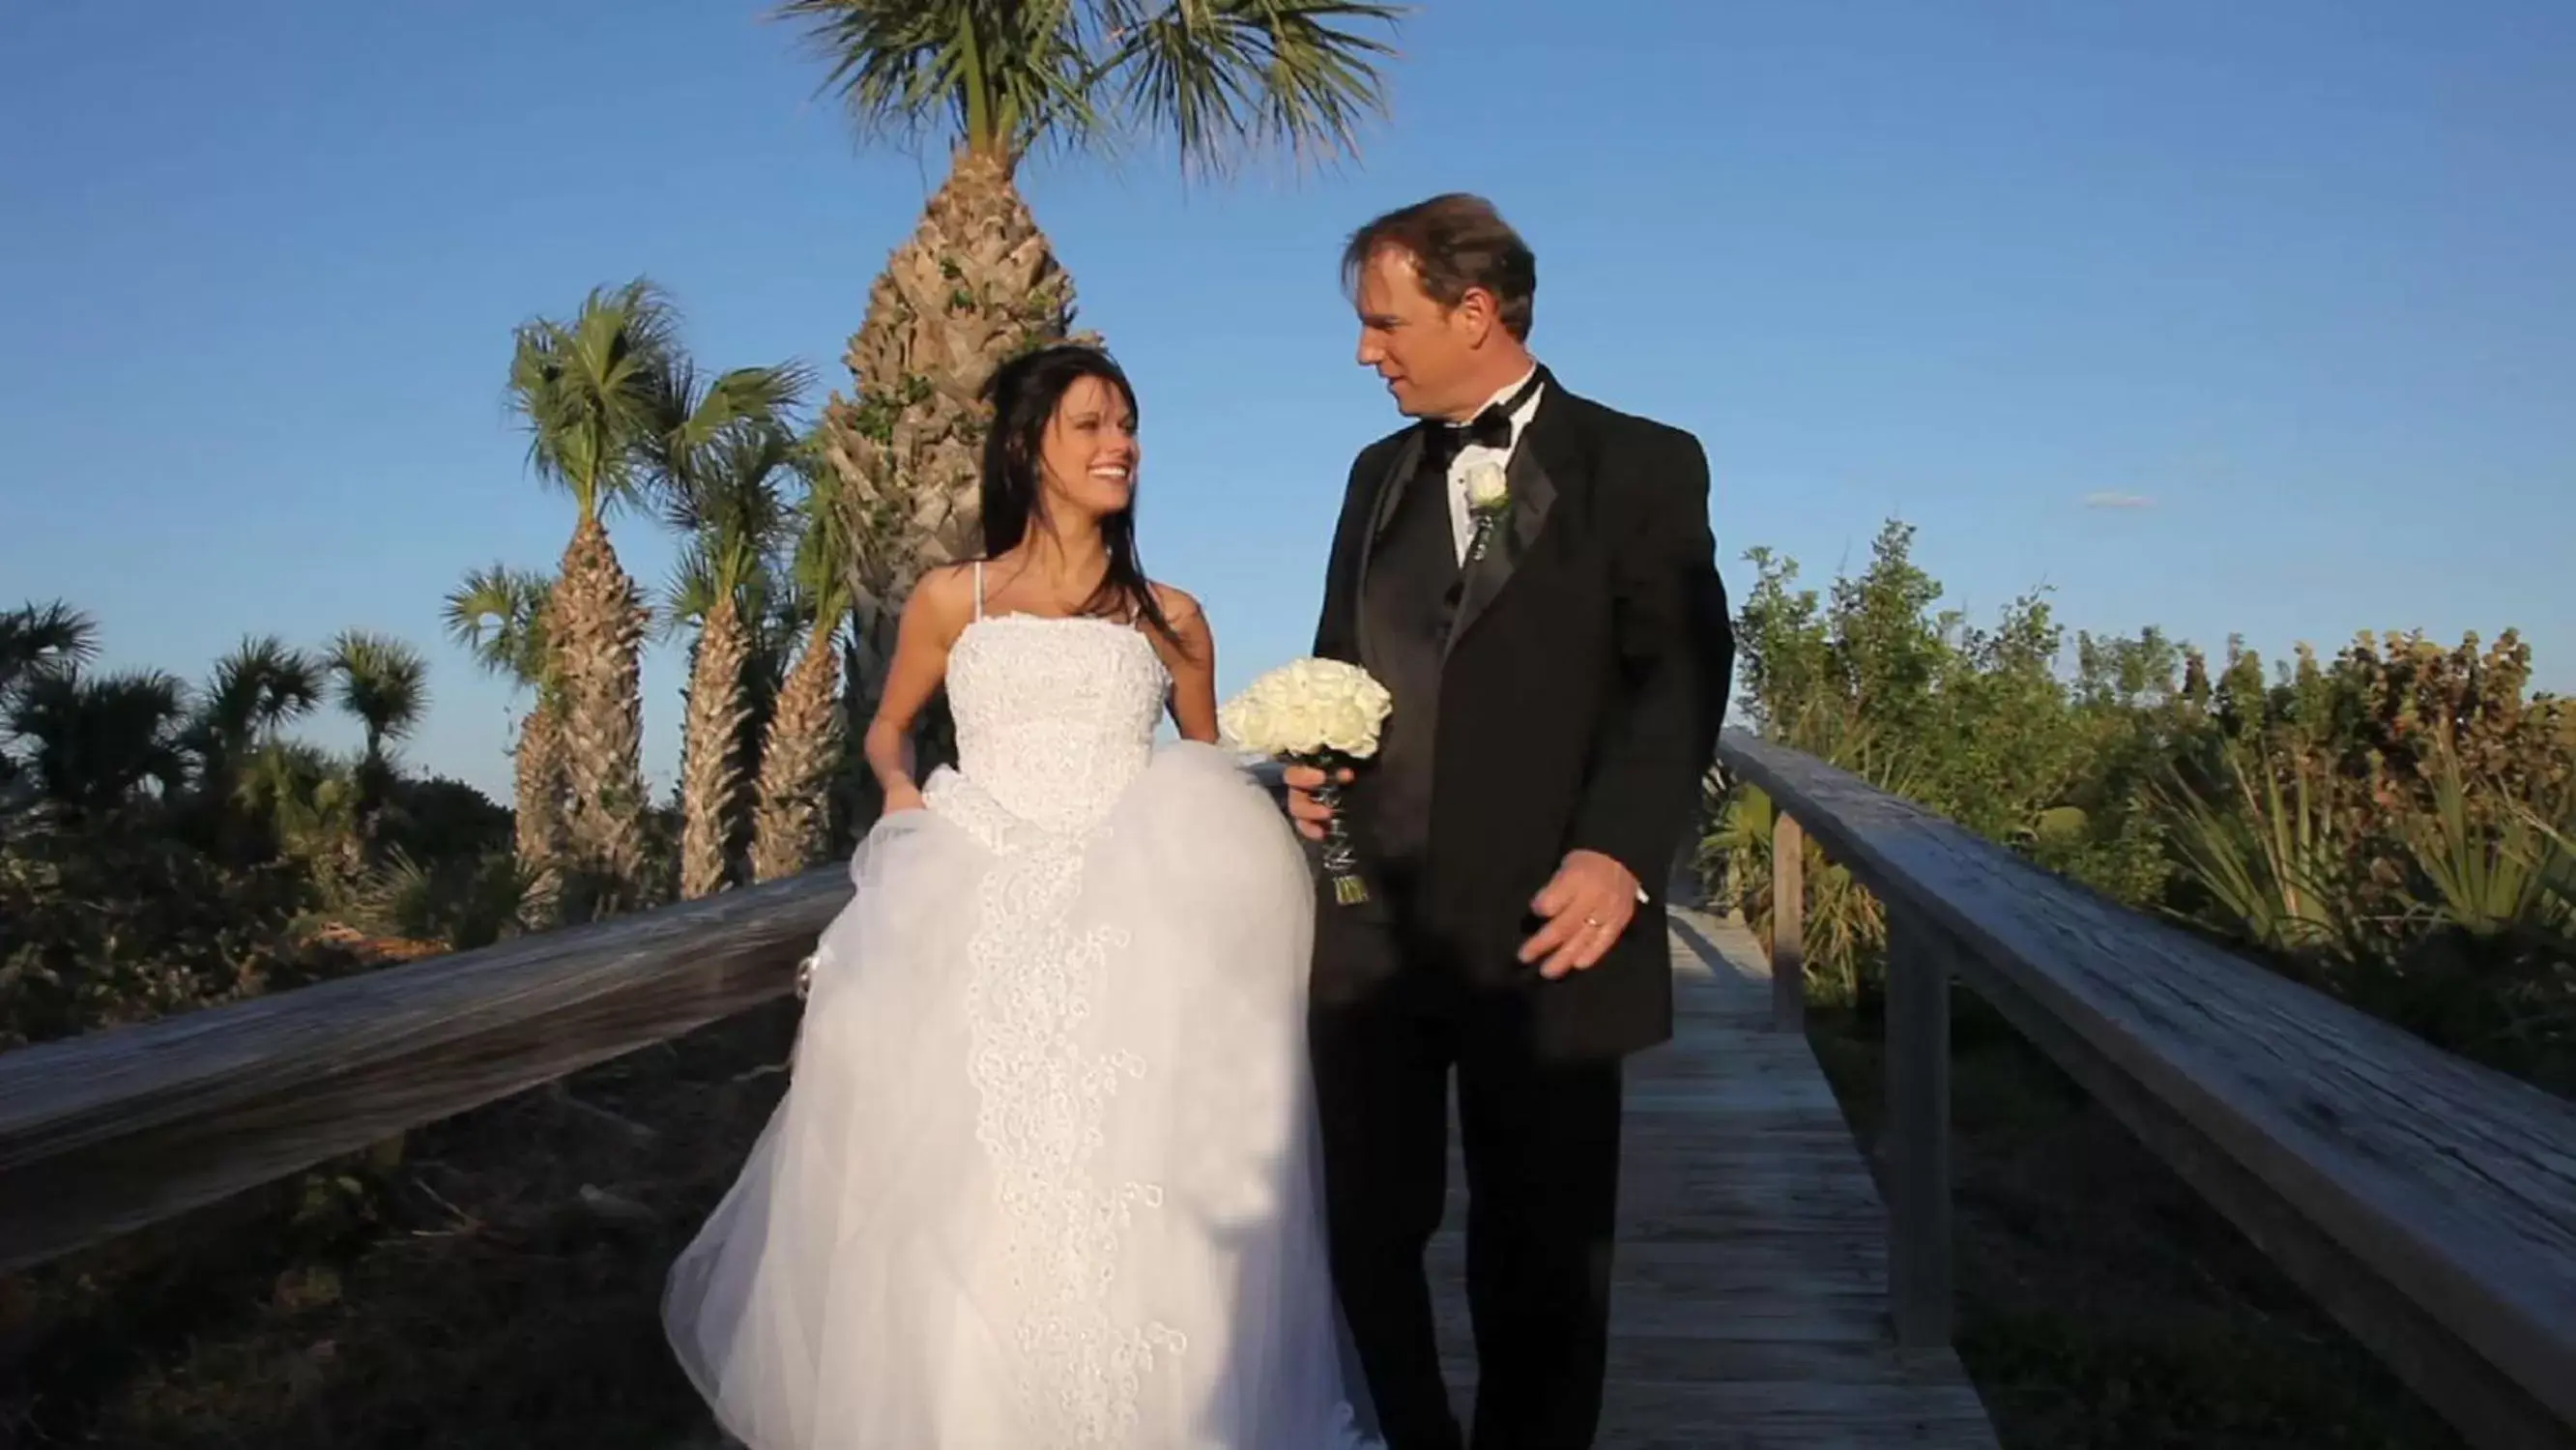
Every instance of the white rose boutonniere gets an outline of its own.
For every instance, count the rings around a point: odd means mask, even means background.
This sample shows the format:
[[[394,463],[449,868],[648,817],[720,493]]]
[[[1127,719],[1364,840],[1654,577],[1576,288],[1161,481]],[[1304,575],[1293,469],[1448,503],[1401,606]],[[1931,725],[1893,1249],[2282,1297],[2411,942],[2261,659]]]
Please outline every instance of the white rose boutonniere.
[[[1481,559],[1489,548],[1493,533],[1510,504],[1510,493],[1505,469],[1499,463],[1478,463],[1465,475],[1464,488],[1472,523],[1472,530],[1467,551],[1467,562],[1472,563]]]
[[[1327,783],[1315,795],[1327,807],[1339,807],[1340,787],[1331,778],[1341,768],[1375,755],[1393,699],[1385,687],[1360,667],[1339,661],[1306,657],[1265,673],[1219,710],[1220,733],[1238,749],[1324,770]],[[1338,903],[1348,905],[1366,901],[1370,893],[1357,871],[1356,853],[1337,808],[1322,846],[1322,864]]]

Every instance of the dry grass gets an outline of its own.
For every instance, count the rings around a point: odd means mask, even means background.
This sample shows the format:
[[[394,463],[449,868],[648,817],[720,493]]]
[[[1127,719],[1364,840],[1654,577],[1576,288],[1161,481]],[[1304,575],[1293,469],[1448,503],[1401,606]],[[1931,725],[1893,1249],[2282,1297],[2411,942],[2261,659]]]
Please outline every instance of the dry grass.
[[[785,1083],[761,1068],[784,1061],[795,1019],[783,1006],[754,1013],[580,1074],[558,1091],[537,1090],[410,1135],[399,1166],[356,1163],[318,1172],[0,1285],[0,1444],[178,1450],[506,1450],[510,1447],[715,1447],[721,1443],[664,1345],[657,1316],[662,1272],[731,1178]]]
[[[2312,1304],[2198,1195],[1981,1003],[1962,993],[1954,1006],[1953,1112],[1960,1354],[1992,1414],[2005,1450],[2233,1450],[2237,1447],[2368,1447],[2372,1450],[2452,1450],[2462,1443],[2429,1409]],[[1845,1012],[1816,1012],[1810,1030],[1819,1057],[1865,1148],[1875,1150],[1883,1100],[1879,1025]]]

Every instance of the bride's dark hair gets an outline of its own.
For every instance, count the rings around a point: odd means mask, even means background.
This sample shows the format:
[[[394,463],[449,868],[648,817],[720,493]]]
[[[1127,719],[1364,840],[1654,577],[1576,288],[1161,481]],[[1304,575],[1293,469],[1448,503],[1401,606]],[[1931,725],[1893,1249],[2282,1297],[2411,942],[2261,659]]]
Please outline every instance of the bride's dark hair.
[[[1096,378],[1122,395],[1132,417],[1141,417],[1133,387],[1119,366],[1098,348],[1071,343],[1046,346],[1011,360],[996,371],[984,394],[995,410],[983,452],[980,498],[985,558],[996,558],[1020,544],[1046,508],[1041,459],[1046,432],[1067,392],[1083,378]],[[1099,521],[1109,562],[1102,581],[1082,607],[1083,614],[1138,620],[1172,643],[1180,643],[1138,561],[1132,494],[1129,506]]]

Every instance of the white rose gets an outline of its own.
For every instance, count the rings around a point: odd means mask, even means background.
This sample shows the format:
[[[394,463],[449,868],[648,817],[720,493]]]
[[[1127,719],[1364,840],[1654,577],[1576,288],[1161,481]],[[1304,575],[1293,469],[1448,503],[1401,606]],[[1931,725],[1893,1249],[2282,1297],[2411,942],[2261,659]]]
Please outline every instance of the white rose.
[[[1505,470],[1502,466],[1488,462],[1479,464],[1469,470],[1465,478],[1465,494],[1470,507],[1478,511],[1489,511],[1499,508],[1507,502],[1509,493]]]
[[[1330,749],[1355,756],[1362,756],[1373,753],[1376,744],[1374,727],[1358,712],[1346,710],[1337,713],[1322,726],[1323,743]]]
[[[1330,749],[1359,757],[1372,756],[1378,747],[1381,724],[1392,703],[1390,694],[1363,670],[1343,662],[1308,658],[1295,661],[1264,674],[1219,711],[1220,731],[1240,749],[1274,755],[1295,755]]]

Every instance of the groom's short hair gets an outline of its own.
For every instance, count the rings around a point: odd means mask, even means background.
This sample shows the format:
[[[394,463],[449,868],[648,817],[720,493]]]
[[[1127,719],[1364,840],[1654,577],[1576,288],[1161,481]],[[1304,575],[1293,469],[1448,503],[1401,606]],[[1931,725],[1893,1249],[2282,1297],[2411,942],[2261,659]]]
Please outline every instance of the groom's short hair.
[[[1512,336],[1525,342],[1531,329],[1536,281],[1535,257],[1530,248],[1487,199],[1467,193],[1447,193],[1378,216],[1352,234],[1342,258],[1344,287],[1355,295],[1359,278],[1379,251],[1392,246],[1412,256],[1423,291],[1444,308],[1455,307],[1470,288],[1481,288],[1496,298],[1501,322]]]

